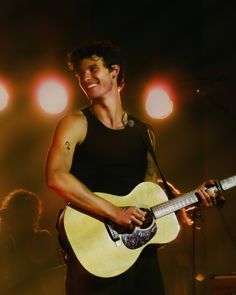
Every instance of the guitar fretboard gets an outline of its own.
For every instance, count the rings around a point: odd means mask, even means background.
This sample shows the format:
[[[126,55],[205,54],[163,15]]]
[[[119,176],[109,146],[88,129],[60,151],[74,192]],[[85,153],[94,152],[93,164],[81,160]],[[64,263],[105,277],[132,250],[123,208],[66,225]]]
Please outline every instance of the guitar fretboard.
[[[195,190],[184,195],[179,197],[152,207],[152,210],[156,219],[164,216],[179,210],[185,207],[189,206],[198,202],[198,199],[196,195],[195,194]]]
[[[179,210],[185,207],[187,207],[198,202],[199,201],[196,195],[196,194],[195,190],[184,195],[168,201],[155,206],[151,208],[154,215],[156,219],[164,216]],[[210,190],[215,190],[217,189],[221,191],[224,191],[233,187],[236,186],[236,175],[219,181],[220,186],[219,184],[218,186],[216,181],[216,185],[208,189]]]
[[[220,181],[221,186],[223,190],[226,190],[231,188],[235,186],[236,186],[236,175],[231,177],[230,177]]]

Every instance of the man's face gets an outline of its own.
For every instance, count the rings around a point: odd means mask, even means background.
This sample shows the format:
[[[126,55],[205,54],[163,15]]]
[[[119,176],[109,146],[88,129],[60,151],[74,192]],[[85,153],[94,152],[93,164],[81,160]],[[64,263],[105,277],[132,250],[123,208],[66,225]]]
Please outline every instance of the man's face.
[[[105,97],[112,89],[114,84],[114,77],[112,73],[109,69],[104,66],[103,59],[94,55],[90,58],[87,58],[82,60],[80,67],[77,73],[77,77],[81,88],[85,93],[89,99],[93,100],[93,99]]]

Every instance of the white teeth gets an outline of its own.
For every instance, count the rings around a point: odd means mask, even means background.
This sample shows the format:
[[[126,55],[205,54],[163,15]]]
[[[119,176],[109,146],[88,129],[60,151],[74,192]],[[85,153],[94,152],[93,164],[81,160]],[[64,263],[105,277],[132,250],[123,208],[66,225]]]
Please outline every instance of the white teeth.
[[[87,86],[88,89],[96,86],[98,84],[94,83]]]

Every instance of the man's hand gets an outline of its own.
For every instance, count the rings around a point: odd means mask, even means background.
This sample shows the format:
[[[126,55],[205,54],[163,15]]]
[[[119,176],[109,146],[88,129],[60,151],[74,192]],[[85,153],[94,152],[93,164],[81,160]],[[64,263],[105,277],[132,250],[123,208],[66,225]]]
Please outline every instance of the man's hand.
[[[221,194],[220,193],[215,187],[214,189],[214,180],[207,180],[196,189],[196,192],[201,199],[201,203],[200,205],[204,207],[209,207],[217,204],[217,196]]]
[[[142,225],[145,220],[145,218],[146,212],[143,211],[137,207],[133,206],[129,207],[118,208],[120,209],[117,215],[116,216],[115,220],[113,220],[117,225],[128,228],[131,228],[135,226],[142,226]]]

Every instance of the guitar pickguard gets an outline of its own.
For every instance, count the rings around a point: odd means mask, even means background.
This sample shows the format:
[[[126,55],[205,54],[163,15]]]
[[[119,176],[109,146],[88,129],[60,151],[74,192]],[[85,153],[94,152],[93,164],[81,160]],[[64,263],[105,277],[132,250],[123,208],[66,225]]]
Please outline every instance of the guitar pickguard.
[[[151,226],[147,229],[141,229],[137,227],[135,227],[134,231],[131,233],[126,233],[121,235],[121,240],[122,238],[123,243],[127,248],[132,249],[136,249],[144,245],[153,238],[157,231],[157,226],[156,222],[153,222]]]

